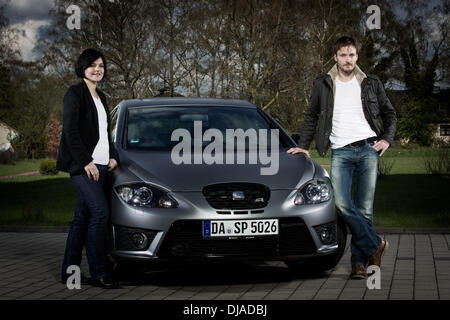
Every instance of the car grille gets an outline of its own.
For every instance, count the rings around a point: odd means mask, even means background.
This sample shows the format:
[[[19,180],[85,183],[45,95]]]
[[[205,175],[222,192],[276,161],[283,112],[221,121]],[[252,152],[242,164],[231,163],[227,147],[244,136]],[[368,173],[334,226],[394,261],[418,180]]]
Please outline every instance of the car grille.
[[[256,237],[247,239],[238,238],[232,239],[203,238],[202,233],[202,220],[180,220],[173,223],[160,248],[158,254],[159,258],[174,258],[208,256],[212,255],[216,256],[271,257],[294,255],[308,254],[316,252],[316,247],[305,223],[298,217],[279,218],[279,235],[275,236]]]
[[[222,184],[216,184],[207,186],[203,188],[203,193],[207,201],[213,208],[220,209],[258,209],[267,206],[270,195],[270,191],[268,187],[260,184],[250,183],[224,183]],[[245,199],[241,200],[233,200],[233,192],[237,191],[244,193]]]

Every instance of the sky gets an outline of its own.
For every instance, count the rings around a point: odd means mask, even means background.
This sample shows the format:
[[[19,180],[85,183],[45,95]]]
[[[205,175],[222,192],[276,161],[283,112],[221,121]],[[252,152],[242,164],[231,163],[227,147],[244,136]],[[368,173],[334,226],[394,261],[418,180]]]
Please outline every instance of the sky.
[[[19,31],[18,40],[18,45],[23,59],[28,61],[35,60],[38,56],[32,51],[35,46],[39,31],[39,28],[49,25],[51,23],[52,19],[49,11],[53,8],[54,2],[53,0],[0,0],[0,6],[6,5],[5,14],[9,21],[9,26]]]

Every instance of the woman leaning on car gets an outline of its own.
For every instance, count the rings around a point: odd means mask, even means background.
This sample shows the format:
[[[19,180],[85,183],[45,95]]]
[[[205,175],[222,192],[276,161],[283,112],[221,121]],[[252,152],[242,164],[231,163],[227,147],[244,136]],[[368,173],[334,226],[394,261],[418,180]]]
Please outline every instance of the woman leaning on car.
[[[76,64],[76,73],[78,77],[83,78],[81,82],[70,87],[64,96],[63,119],[63,126],[57,161],[57,169],[69,173],[78,194],[74,216],[67,239],[62,271],[62,283],[66,283],[68,277],[67,268],[72,265],[80,266],[83,247],[85,245],[91,279],[81,275],[81,283],[104,288],[118,288],[118,283],[112,279],[108,265],[107,248],[107,228],[109,217],[109,205],[103,189],[106,174],[117,166],[119,161],[117,151],[114,147],[109,131],[110,127],[110,118],[105,95],[96,87],[106,74],[107,68],[105,57],[100,51],[93,49],[86,49],[81,53]]]

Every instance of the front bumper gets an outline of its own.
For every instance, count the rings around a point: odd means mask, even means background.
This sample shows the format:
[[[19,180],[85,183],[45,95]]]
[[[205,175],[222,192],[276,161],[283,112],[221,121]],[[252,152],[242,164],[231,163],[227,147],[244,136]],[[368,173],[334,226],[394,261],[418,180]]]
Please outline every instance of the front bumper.
[[[161,261],[178,261],[219,260],[223,259],[236,260],[297,260],[332,254],[338,250],[336,234],[337,220],[333,199],[325,203],[314,205],[295,206],[292,201],[296,191],[290,190],[274,190],[271,195],[269,205],[261,210],[249,210],[245,213],[231,210],[227,212],[211,208],[200,193],[178,193],[173,195],[180,204],[179,208],[173,209],[150,209],[136,208],[125,204],[113,194],[112,200],[111,255],[120,260],[131,260],[144,262]],[[279,235],[275,236],[250,237],[246,238],[222,238],[218,239],[202,238],[202,220],[244,219],[268,219],[279,218]],[[137,232],[144,233],[148,240],[148,244],[144,248],[136,249],[130,239],[132,235]],[[327,242],[320,238],[320,234],[324,227],[329,228],[331,235]]]

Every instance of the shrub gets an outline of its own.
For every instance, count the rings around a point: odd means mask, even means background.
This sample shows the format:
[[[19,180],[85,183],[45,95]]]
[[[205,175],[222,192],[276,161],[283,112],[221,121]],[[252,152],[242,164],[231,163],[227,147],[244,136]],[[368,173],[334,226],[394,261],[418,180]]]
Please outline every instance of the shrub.
[[[418,144],[411,141],[409,140],[411,139],[402,138],[399,140],[395,140],[390,146],[390,148],[402,149],[409,150],[415,150],[420,148],[421,146]]]
[[[441,148],[438,152],[436,157],[428,157],[424,159],[424,163],[427,173],[435,175],[446,175],[450,174],[450,149],[446,148]]]
[[[408,111],[399,118],[397,128],[397,137],[399,138],[407,144],[414,143],[424,146],[430,146],[433,141],[433,136],[435,131],[434,126],[429,124],[434,121],[438,120],[434,109],[435,109],[436,102],[431,99],[425,99],[421,100],[412,100],[406,103],[405,107]]]
[[[380,178],[384,176],[385,176],[389,175],[395,163],[395,158],[386,158],[386,156],[379,158],[378,170],[378,174]]]
[[[18,160],[18,156],[11,148],[5,151],[0,151],[0,164],[13,164]]]
[[[34,133],[27,132],[27,134],[22,134],[13,139],[11,142],[17,154],[19,159],[36,159],[41,158],[45,156],[45,140],[41,134],[37,134],[33,136]]]
[[[55,175],[59,172],[58,171],[56,168],[56,160],[54,159],[47,159],[43,161],[42,161],[40,165],[40,170],[39,170],[42,175]]]
[[[450,148],[450,141],[448,141],[445,139],[441,137],[438,137],[434,139],[432,146],[435,148]]]

